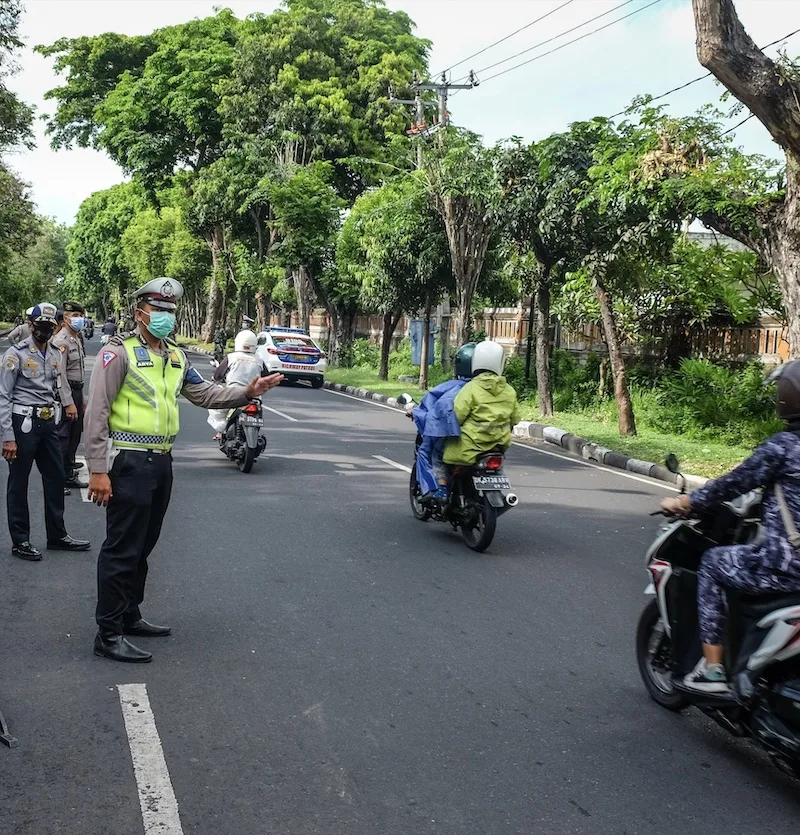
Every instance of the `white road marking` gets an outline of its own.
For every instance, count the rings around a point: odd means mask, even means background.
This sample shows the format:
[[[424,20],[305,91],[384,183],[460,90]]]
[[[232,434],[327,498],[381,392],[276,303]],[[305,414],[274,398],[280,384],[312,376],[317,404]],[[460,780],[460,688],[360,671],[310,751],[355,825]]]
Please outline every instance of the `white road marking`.
[[[678,488],[670,484],[617,469],[607,467],[601,464],[555,451],[546,450],[539,447],[512,441],[512,445],[537,453],[548,455],[600,470],[616,476],[623,477],[656,487],[660,487],[675,492],[680,492]],[[329,393],[344,397],[374,406],[405,414],[405,410],[362,398],[328,389],[322,389]]]
[[[262,403],[262,408],[279,416],[289,421],[294,422],[299,422],[299,420],[280,411],[271,407],[267,406]]]
[[[374,406],[405,414],[405,410],[362,398],[329,389],[324,389],[322,390],[334,395],[343,397],[354,400]]]
[[[379,455],[373,455],[372,457],[397,469],[405,472],[410,474],[412,472],[411,468],[405,465],[401,464],[383,456]]]
[[[79,477],[84,474],[88,482],[89,473],[87,460],[83,456],[75,455],[75,462],[81,462],[85,465],[78,470]],[[88,496],[88,487],[80,488],[81,497],[83,502],[89,502],[91,501]]]
[[[183,835],[176,799],[167,768],[160,739],[150,705],[145,684],[126,684],[117,686],[132,758],[144,826],[144,835]]]

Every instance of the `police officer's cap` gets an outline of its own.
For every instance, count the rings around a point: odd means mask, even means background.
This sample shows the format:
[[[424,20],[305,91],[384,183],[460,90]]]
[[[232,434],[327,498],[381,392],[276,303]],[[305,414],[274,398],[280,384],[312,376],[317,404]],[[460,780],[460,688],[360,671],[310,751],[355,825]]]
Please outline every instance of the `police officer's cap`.
[[[57,324],[57,309],[55,305],[47,302],[43,302],[33,307],[31,311],[30,318],[33,323],[48,323]]]
[[[26,316],[31,319],[34,310],[36,306],[32,306],[26,310]]]
[[[66,313],[76,313],[85,314],[85,310],[84,306],[77,302],[73,301],[66,301],[63,305],[63,311]]]
[[[163,277],[152,279],[133,293],[136,302],[143,299],[154,307],[165,310],[175,310],[177,301],[182,298],[184,290],[180,282],[174,279]]]

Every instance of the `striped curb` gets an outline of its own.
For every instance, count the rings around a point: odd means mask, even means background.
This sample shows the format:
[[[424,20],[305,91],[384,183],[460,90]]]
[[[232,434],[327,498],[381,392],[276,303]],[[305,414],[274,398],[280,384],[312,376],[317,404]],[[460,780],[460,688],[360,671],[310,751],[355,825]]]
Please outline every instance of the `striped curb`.
[[[539,442],[545,442],[589,461],[611,468],[623,470],[675,485],[677,477],[663,465],[637,459],[609,449],[553,426],[523,420],[514,427],[513,434],[515,440],[535,446]],[[381,403],[398,408],[397,399],[361,388],[325,381],[324,387],[328,389],[363,399]],[[707,483],[708,479],[686,474],[686,485],[689,490],[698,489]]]

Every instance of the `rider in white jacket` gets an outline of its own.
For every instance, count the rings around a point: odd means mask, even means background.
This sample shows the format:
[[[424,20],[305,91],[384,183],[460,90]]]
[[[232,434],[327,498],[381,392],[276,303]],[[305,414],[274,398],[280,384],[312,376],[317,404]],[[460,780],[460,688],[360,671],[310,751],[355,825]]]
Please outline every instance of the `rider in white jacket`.
[[[213,379],[217,382],[227,385],[247,386],[253,380],[269,373],[260,358],[256,355],[257,341],[256,334],[250,330],[243,330],[236,335],[234,342],[234,351],[225,357],[214,372]],[[208,422],[218,433],[215,439],[219,438],[227,423],[228,410],[209,410]]]

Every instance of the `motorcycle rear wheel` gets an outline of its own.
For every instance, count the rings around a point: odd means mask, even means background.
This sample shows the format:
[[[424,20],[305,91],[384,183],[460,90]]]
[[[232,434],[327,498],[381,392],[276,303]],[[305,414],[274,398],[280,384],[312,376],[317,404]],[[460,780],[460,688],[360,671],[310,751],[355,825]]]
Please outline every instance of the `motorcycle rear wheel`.
[[[421,493],[417,479],[416,472],[416,462],[415,462],[410,476],[409,495],[412,513],[417,520],[422,521],[428,521],[431,516],[431,510],[422,503],[421,498]]]
[[[467,524],[461,524],[461,534],[464,541],[470,549],[480,553],[484,552],[490,545],[495,534],[497,518],[497,511],[484,497],[473,500],[476,518],[474,527]]]
[[[242,473],[248,473],[252,470],[253,464],[256,457],[257,449],[245,445],[241,456],[237,460],[237,465]]]
[[[655,652],[670,652],[670,638],[664,633],[659,636],[656,631],[660,623],[660,614],[656,600],[650,600],[639,619],[636,636],[636,652],[639,671],[646,689],[651,698],[664,708],[678,713],[690,705],[690,701],[681,693],[676,691],[669,678],[669,674],[662,673],[653,667],[652,660]]]

